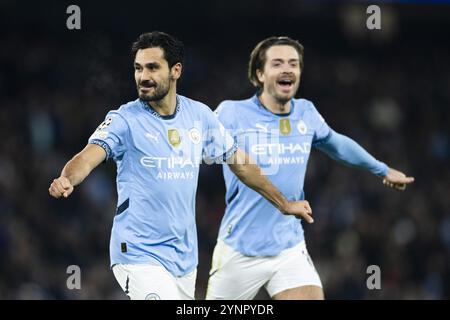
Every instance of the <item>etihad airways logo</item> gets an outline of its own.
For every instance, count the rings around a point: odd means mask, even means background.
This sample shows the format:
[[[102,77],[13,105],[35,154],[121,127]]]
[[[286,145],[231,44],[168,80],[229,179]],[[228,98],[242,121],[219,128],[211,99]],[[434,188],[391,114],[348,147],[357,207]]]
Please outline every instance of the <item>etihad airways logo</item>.
[[[289,144],[281,143],[271,143],[255,144],[251,146],[251,152],[256,155],[276,155],[293,154],[299,152],[305,154],[309,154],[311,150],[311,143],[303,142],[305,143],[287,143]]]
[[[177,168],[181,169],[186,167],[191,168],[195,168],[199,167],[202,158],[198,158],[190,159],[192,158],[174,157],[153,157],[145,156],[140,159],[141,166],[142,164],[144,167],[157,168],[165,168],[172,169]]]

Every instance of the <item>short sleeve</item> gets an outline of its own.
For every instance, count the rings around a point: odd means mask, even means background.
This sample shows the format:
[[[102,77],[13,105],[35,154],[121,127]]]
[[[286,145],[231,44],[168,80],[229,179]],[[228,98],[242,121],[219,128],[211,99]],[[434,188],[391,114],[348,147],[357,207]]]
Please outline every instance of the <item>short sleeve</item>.
[[[230,133],[231,129],[226,129],[222,123],[218,119],[220,112],[216,112],[214,113],[208,109],[206,112],[206,122],[204,135],[203,158],[206,163],[220,163],[224,162],[236,152],[237,148],[237,144]]]
[[[126,142],[129,131],[128,125],[124,118],[116,111],[111,111],[106,115],[105,119],[97,128],[93,134],[89,137],[88,143],[93,144],[101,146],[105,151],[107,155],[106,160],[112,159],[114,160],[121,159],[126,149]]]
[[[313,146],[315,147],[319,146],[327,141],[330,137],[332,132],[331,129],[326,122],[320,113],[318,112],[313,103],[310,103],[311,107],[312,107],[311,112],[312,110],[312,120],[314,123],[314,129]]]
[[[214,112],[216,115],[218,119],[229,133],[234,137],[235,133],[235,123],[236,125],[235,116],[236,116],[231,104],[229,101],[223,101],[223,102],[219,104],[219,105]]]

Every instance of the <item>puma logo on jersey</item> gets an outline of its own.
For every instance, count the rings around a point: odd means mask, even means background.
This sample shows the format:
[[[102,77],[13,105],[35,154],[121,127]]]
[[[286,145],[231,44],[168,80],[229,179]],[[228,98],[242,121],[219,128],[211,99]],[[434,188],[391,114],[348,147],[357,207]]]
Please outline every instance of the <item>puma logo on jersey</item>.
[[[159,141],[159,139],[158,138],[160,133],[159,132],[155,135],[148,132],[144,135],[148,138],[153,140],[158,143]]]
[[[265,124],[265,125],[258,123],[254,125],[256,126],[255,127],[260,129],[265,132],[268,132],[268,128],[269,124]]]

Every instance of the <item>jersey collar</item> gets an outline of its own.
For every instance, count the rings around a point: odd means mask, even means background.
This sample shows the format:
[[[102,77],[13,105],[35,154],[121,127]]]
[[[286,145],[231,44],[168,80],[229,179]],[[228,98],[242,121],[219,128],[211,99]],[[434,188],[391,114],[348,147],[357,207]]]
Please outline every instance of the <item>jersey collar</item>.
[[[157,111],[152,108],[150,104],[145,101],[141,99],[139,99],[140,102],[144,109],[146,109],[150,114],[156,118],[164,120],[169,120],[175,118],[175,117],[180,110],[180,100],[178,94],[176,97],[176,106],[175,111],[173,114],[169,115],[160,115]]]
[[[291,107],[289,113],[281,113],[283,114],[278,113],[274,113],[263,105],[258,97],[258,94],[256,94],[252,97],[252,101],[259,107],[262,108],[272,115],[278,116],[281,117],[285,117],[291,115],[291,114],[293,111],[295,103],[294,102],[294,98],[291,98],[290,103],[291,101]]]

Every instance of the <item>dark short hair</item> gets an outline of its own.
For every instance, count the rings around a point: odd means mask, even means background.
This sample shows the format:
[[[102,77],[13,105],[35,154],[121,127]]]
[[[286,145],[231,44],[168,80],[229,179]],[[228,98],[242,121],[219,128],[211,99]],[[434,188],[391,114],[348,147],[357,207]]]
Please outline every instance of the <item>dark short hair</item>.
[[[164,53],[164,57],[167,61],[170,68],[177,63],[183,63],[184,55],[184,47],[183,43],[173,36],[166,33],[157,31],[141,34],[138,38],[132,45],[131,53],[134,61],[137,51],[141,49],[153,48],[158,47],[162,49]]]
[[[290,46],[296,49],[299,55],[299,61],[301,71],[303,68],[303,62],[304,50],[303,46],[299,42],[288,37],[284,36],[277,37],[273,36],[262,41],[258,43],[251,53],[248,68],[248,77],[251,83],[257,88],[262,89],[263,84],[259,81],[256,72],[258,70],[262,70],[266,62],[266,53],[269,48],[273,46],[286,45]]]

